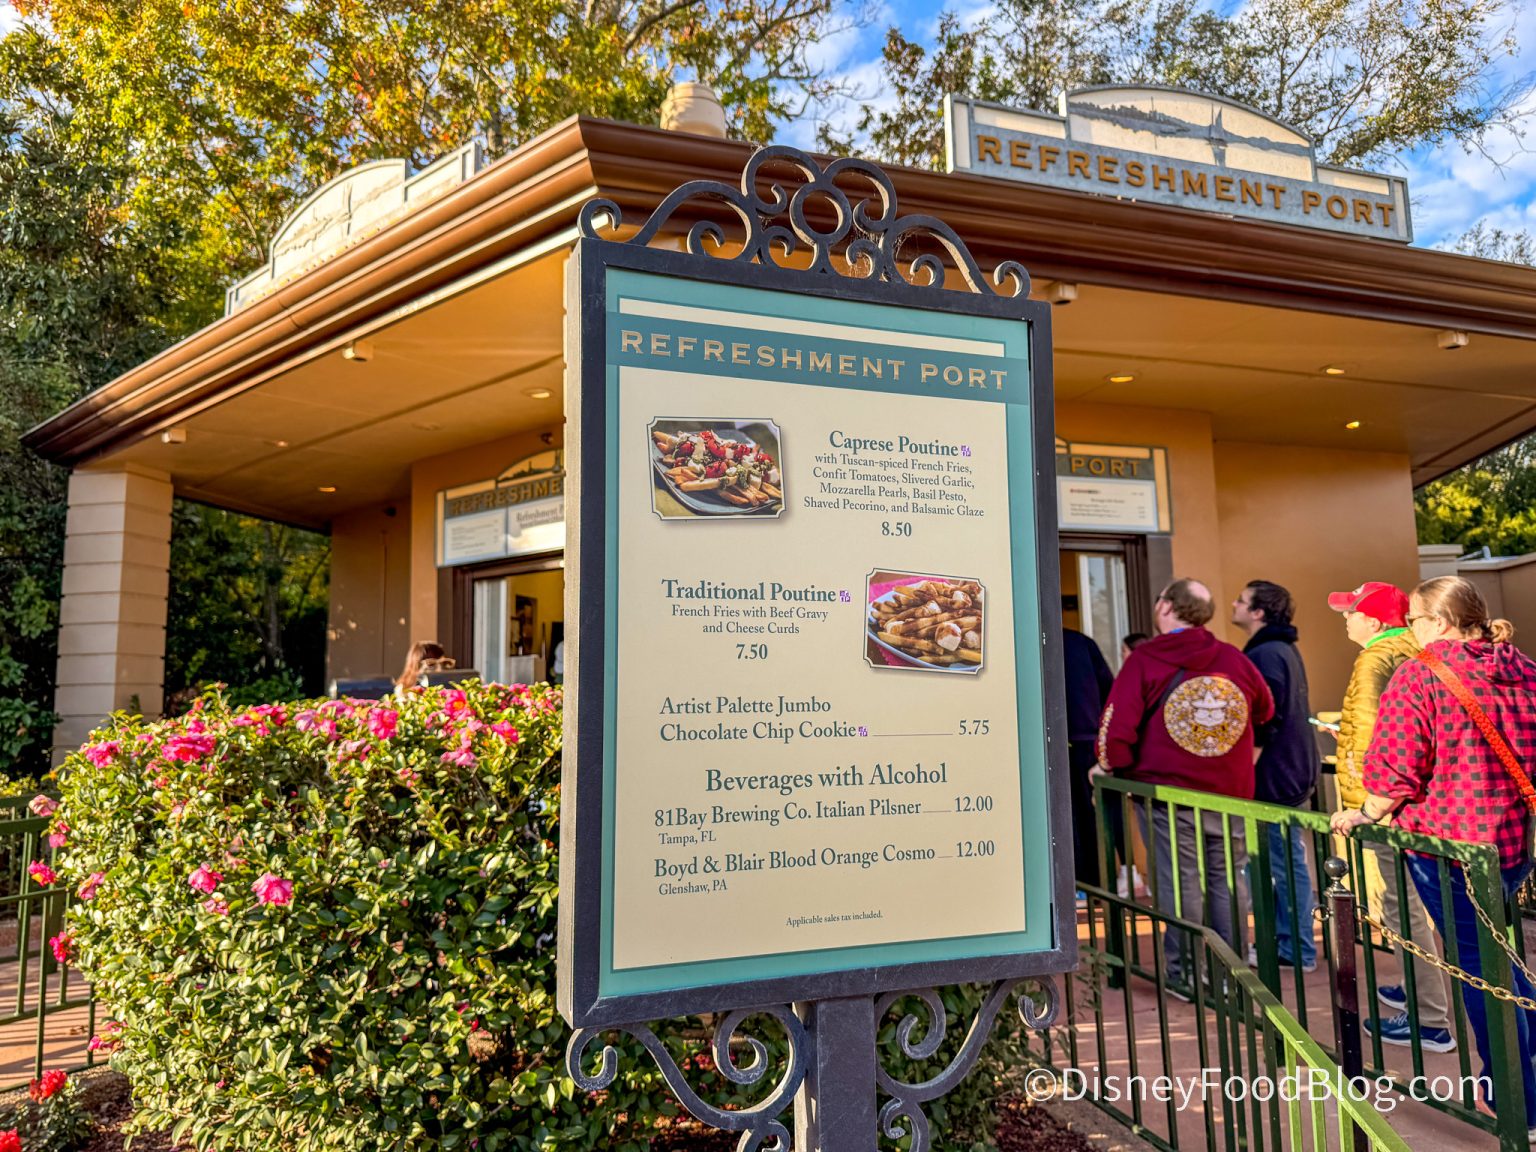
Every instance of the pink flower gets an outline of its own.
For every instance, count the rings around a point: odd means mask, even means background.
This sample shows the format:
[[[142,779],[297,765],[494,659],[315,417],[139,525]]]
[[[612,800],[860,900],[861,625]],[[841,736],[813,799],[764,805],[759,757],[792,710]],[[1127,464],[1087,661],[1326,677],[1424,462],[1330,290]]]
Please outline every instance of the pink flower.
[[[120,753],[120,744],[116,741],[105,741],[98,744],[87,745],[82,750],[87,759],[97,768],[105,767],[116,756]]]
[[[469,709],[466,693],[462,689],[452,688],[444,691],[441,698],[448,712],[455,715]]]
[[[92,872],[78,890],[78,896],[83,901],[92,901],[105,878],[104,872]]]
[[[88,1051],[102,1051],[111,1052],[115,1051],[120,1047],[122,1042],[120,1036],[123,1026],[120,1022],[111,1019],[104,1021],[100,1033],[92,1037],[88,1044]]]
[[[162,748],[162,754],[171,761],[192,762],[206,757],[213,751],[216,743],[215,736],[198,733],[191,733],[173,737],[165,742]]]
[[[213,893],[224,878],[222,874],[209,868],[205,864],[200,866],[188,877],[188,883],[194,890],[207,894]]]
[[[28,871],[36,883],[43,887],[50,887],[56,882],[57,876],[53,869],[43,861],[34,861],[28,866]]]
[[[59,806],[58,802],[40,793],[31,800],[28,807],[37,817],[48,818],[52,816]]]
[[[252,884],[251,889],[261,903],[283,906],[292,903],[294,883],[269,872],[260,877]]]
[[[61,821],[48,837],[48,844],[51,849],[56,849],[64,847],[68,841],[69,826]]]
[[[72,956],[72,947],[74,939],[72,932],[66,931],[50,939],[49,945],[56,960],[61,964],[67,964],[71,962]]]
[[[490,730],[509,744],[517,744],[520,739],[520,731],[505,720],[490,724]]]
[[[229,912],[229,905],[223,898],[216,896],[211,896],[208,900],[204,901],[201,906],[206,913],[219,916],[227,916]]]
[[[342,742],[339,747],[337,759],[338,764],[345,763],[350,760],[362,760],[367,758],[373,750],[370,742],[363,739],[355,739]]]
[[[475,767],[477,760],[475,753],[468,746],[464,745],[444,753],[440,758],[442,762],[469,768]]]
[[[414,787],[421,779],[420,774],[408,766],[400,769],[398,775],[400,780],[408,787]]]
[[[369,730],[374,737],[379,740],[390,740],[395,734],[399,716],[397,711],[387,708],[378,707],[373,709],[369,712],[367,721]]]

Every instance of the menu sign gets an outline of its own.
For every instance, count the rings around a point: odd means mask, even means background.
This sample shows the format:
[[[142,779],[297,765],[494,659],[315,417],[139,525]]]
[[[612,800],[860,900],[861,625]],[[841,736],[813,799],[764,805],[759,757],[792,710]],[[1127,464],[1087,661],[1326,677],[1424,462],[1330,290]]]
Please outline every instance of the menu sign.
[[[1037,483],[1040,408],[1028,322],[830,299],[607,266],[601,279],[600,316],[602,468],[592,467],[593,428],[584,427],[572,487],[602,484],[602,572],[595,572],[583,524],[577,578],[602,588],[602,672],[587,671],[595,613],[578,605],[576,723],[602,738],[575,746],[581,807],[564,850],[599,855],[595,894],[569,873],[561,897],[590,900],[596,927],[588,993],[594,1003],[709,988],[794,982],[851,969],[955,962],[1056,949],[1055,888],[1048,789],[1039,505],[1054,478]],[[579,1018],[582,998],[565,981],[561,1001]]]

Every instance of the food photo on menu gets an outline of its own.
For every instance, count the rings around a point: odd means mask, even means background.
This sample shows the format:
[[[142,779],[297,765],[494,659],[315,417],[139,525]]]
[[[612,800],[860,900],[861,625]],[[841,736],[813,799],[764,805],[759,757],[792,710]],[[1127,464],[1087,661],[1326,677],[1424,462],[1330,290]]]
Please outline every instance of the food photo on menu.
[[[785,507],[782,470],[780,466],[781,434],[773,420],[690,419],[655,419],[649,426],[653,475],[653,507],[662,519],[694,519],[724,516],[777,516]]]
[[[870,573],[867,586],[866,657],[872,666],[949,673],[977,673],[983,665],[984,588],[977,580],[958,577],[878,571]]]

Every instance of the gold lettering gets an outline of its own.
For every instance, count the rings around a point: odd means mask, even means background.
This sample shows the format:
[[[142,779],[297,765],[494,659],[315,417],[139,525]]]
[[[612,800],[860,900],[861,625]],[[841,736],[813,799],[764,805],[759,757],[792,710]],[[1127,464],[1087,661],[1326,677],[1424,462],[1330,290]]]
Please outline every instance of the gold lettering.
[[[973,387],[985,387],[987,382],[987,369],[979,367],[972,367],[968,369],[968,386]]]
[[[724,343],[720,341],[707,338],[704,342],[704,358],[706,361],[711,360],[723,361]]]
[[[1346,219],[1348,215],[1348,207],[1343,197],[1335,195],[1328,197],[1326,208],[1330,217],[1340,220]]]
[[[920,375],[920,383],[926,383],[938,375],[938,367],[934,364],[925,362],[921,364]]]
[[[1378,203],[1376,206],[1378,211],[1381,215],[1382,227],[1391,227],[1391,215],[1395,205],[1388,203]]]
[[[781,367],[787,369],[791,367],[798,371],[802,368],[802,349],[782,349],[780,359]]]
[[[994,369],[991,373],[994,380],[994,385],[996,390],[1002,390],[1007,376],[1007,370],[999,369]]]
[[[855,357],[851,354],[840,354],[838,357],[838,374],[846,376],[851,376],[856,374],[854,370]]]
[[[1353,221],[1370,226],[1373,221],[1372,204],[1367,200],[1357,198],[1352,201],[1353,215]]]
[[[766,367],[773,367],[775,362],[775,356],[773,347],[762,345],[757,347],[757,362],[759,366]]]
[[[1044,171],[1049,169],[1060,155],[1060,149],[1049,145],[1040,145],[1038,149],[1040,170]]]
[[[1152,176],[1152,183],[1154,192],[1161,187],[1170,192],[1176,192],[1175,177],[1175,169],[1171,168],[1164,170],[1155,164],[1151,166]]]
[[[1113,157],[1101,155],[1097,157],[1097,177],[1102,182],[1119,183],[1120,179],[1115,172],[1119,162]]]
[[[1224,202],[1236,202],[1236,198],[1232,193],[1233,177],[1225,175],[1216,175],[1214,179],[1214,194],[1216,200]]]
[[[874,359],[867,357],[862,357],[862,374],[865,376],[872,376],[876,378],[883,378],[884,361],[878,358]]]
[[[1183,170],[1183,191],[1185,195],[1196,194],[1203,196],[1208,196],[1206,175],[1202,173],[1194,173],[1188,170]]]
[[[979,134],[977,138],[978,161],[984,161],[989,158],[996,163],[1001,163],[1001,141],[994,136]]]
[[[1089,155],[1078,151],[1068,151],[1067,155],[1068,169],[1068,175],[1088,179],[1092,179],[1089,169]]]
[[[671,354],[669,350],[669,336],[664,333],[652,333],[650,341],[650,354],[654,356],[669,357]]]
[[[630,330],[621,330],[621,352],[628,352],[641,353],[641,333]]]
[[[679,336],[677,340],[677,355],[680,357],[686,356],[693,348],[697,346],[698,341],[695,337],[687,336]]]
[[[1270,192],[1273,200],[1273,206],[1277,209],[1282,208],[1282,198],[1285,191],[1285,185],[1266,184],[1265,189]]]
[[[889,359],[886,361],[891,365],[893,372],[893,379],[899,380],[901,369],[905,364],[905,360]]]
[[[1241,203],[1245,204],[1252,203],[1256,206],[1263,207],[1262,190],[1262,184],[1258,181],[1250,182],[1243,178],[1240,182],[1240,189]]]
[[[1014,139],[1010,142],[1009,155],[1009,162],[1011,166],[1026,169],[1032,168],[1028,158],[1030,146],[1028,142]]]
[[[744,342],[733,342],[731,345],[732,363],[745,365],[749,363],[749,354],[750,346]]]
[[[1307,190],[1303,190],[1302,195],[1302,203],[1304,214],[1310,214],[1313,208],[1319,206],[1322,202],[1322,198],[1320,194],[1314,191]]]
[[[1146,180],[1145,166],[1140,161],[1127,161],[1125,167],[1126,181],[1130,186],[1138,188],[1145,186]]]
[[[828,373],[832,372],[832,355],[828,353],[823,353],[812,351],[809,355],[809,371]]]

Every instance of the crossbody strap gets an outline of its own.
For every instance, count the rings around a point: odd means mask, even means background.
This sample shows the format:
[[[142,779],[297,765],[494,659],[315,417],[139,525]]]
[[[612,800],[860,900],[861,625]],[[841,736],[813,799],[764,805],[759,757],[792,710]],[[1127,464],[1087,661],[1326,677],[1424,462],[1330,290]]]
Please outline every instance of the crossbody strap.
[[[1154,707],[1144,714],[1138,729],[1138,744],[1144,741],[1146,733],[1154,716],[1162,712],[1171,696],[1177,688],[1187,677],[1188,673],[1187,669],[1180,667],[1169,681],[1160,695]]]
[[[1462,680],[1437,653],[1421,649],[1416,658],[1425,664],[1450,691],[1479,729],[1518,788],[1528,808],[1536,814],[1536,791],[1528,775],[1499,731]]]

